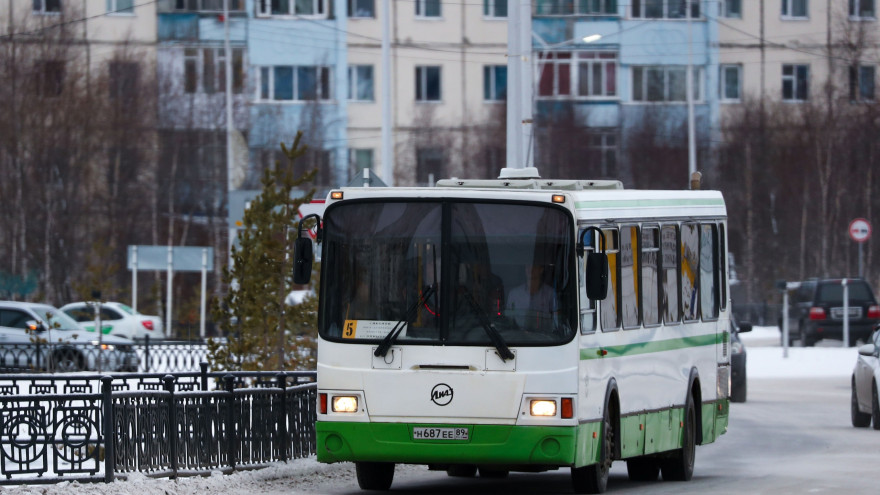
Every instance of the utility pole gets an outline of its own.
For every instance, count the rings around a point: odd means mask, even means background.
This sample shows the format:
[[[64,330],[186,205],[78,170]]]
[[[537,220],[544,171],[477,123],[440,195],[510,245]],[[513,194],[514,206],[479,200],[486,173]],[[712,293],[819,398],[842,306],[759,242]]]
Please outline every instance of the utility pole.
[[[390,45],[391,30],[390,25],[390,0],[382,0],[382,37],[381,50],[382,70],[381,135],[382,178],[388,186],[393,186],[393,146],[391,136],[391,117],[392,113],[391,98],[391,78]]]
[[[508,18],[508,73],[507,144],[507,167],[514,168],[532,167],[533,157],[531,151],[533,139],[532,106],[533,89],[532,85],[531,0],[514,0],[509,3]]]
[[[233,182],[233,158],[232,141],[234,129],[233,114],[232,79],[232,55],[230,47],[229,0],[223,0],[224,24],[224,39],[225,91],[226,113],[226,160],[227,182],[227,216],[229,217],[231,205],[231,198],[234,187]],[[231,250],[236,234],[236,230],[230,223],[228,233],[228,255],[231,264]]]
[[[693,57],[692,24],[692,0],[688,0],[686,6],[686,11],[688,38],[688,61],[686,75],[688,133],[688,184],[697,170],[696,155],[695,132],[693,98]]]

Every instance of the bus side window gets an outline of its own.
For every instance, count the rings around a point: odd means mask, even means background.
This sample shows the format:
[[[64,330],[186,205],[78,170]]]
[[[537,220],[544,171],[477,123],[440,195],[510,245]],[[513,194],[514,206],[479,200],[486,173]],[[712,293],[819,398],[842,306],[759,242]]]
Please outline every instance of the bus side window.
[[[658,226],[643,226],[641,236],[641,280],[643,321],[645,326],[651,326],[658,325],[661,321],[660,309],[662,289],[660,274],[660,235]]]
[[[700,240],[699,225],[695,223],[683,223],[680,230],[681,239],[681,265],[680,278],[681,300],[684,321],[695,321],[699,319],[700,250]]]
[[[679,260],[679,245],[677,225],[662,225],[661,232],[661,280],[662,292],[661,311],[663,315],[663,320],[667,325],[680,323],[681,318],[681,307],[679,301],[680,290],[679,285],[680,279],[678,271]]]
[[[601,326],[603,331],[614,331],[620,329],[620,290],[621,286],[620,281],[620,246],[618,232],[617,228],[605,228],[603,231],[605,236],[606,248],[606,253],[608,260],[608,291],[606,299],[600,301],[600,314]]]
[[[639,255],[639,228],[635,225],[627,225],[620,228],[620,284],[622,324],[625,329],[639,328],[641,322],[640,313],[640,300],[638,275]]]
[[[578,271],[580,310],[580,318],[581,334],[588,334],[596,332],[596,310],[595,301],[591,300],[587,297],[586,282],[586,263],[587,255],[594,251],[595,241],[596,234],[592,231],[581,231],[579,235],[584,248],[582,255],[578,258]]]
[[[704,320],[710,320],[717,319],[719,314],[720,290],[717,230],[715,224],[700,224],[700,239],[699,284],[701,313]]]

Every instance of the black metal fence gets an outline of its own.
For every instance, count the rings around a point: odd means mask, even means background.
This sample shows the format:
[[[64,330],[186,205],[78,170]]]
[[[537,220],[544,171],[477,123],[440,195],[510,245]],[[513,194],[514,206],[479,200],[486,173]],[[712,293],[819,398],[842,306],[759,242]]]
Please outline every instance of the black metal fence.
[[[63,372],[82,371],[115,372],[129,371],[136,372],[191,372],[199,370],[199,364],[208,359],[208,347],[203,341],[158,341],[147,339],[128,345],[100,345],[96,343],[70,343],[38,341],[12,344],[0,342],[0,373],[23,372]]]
[[[135,472],[156,476],[177,476],[239,469],[307,456],[315,452],[316,372],[208,372],[204,362],[200,372],[165,374],[161,373],[4,375],[0,381],[0,484],[107,481]]]

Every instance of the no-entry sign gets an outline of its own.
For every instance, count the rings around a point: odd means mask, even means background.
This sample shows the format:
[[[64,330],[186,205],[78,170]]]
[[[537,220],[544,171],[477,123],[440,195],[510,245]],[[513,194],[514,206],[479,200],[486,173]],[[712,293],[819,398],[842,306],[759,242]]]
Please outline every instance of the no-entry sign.
[[[867,220],[860,218],[856,218],[850,223],[848,231],[851,238],[856,242],[862,243],[867,241],[871,235],[871,227]]]

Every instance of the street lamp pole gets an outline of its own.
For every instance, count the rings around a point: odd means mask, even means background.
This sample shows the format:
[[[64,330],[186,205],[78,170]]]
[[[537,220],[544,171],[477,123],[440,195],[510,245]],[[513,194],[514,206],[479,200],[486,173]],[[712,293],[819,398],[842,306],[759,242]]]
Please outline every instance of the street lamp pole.
[[[508,83],[507,106],[507,167],[516,168],[533,167],[533,156],[530,152],[533,138],[532,113],[533,88],[532,81],[532,56],[531,41],[532,37],[531,18],[531,0],[516,0],[509,3],[508,18]]]
[[[686,75],[687,107],[688,129],[688,174],[687,183],[692,185],[691,180],[697,169],[696,156],[695,131],[694,116],[693,89],[693,54],[692,31],[692,1],[688,0],[686,8],[688,39],[688,61]]]

